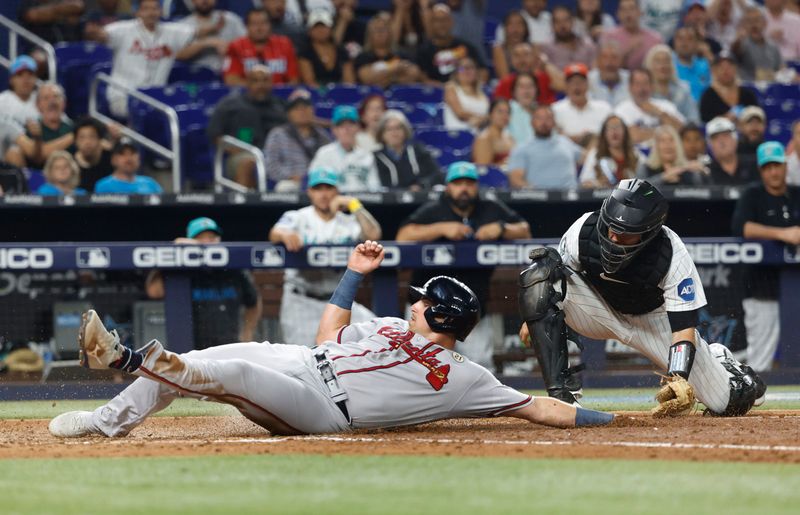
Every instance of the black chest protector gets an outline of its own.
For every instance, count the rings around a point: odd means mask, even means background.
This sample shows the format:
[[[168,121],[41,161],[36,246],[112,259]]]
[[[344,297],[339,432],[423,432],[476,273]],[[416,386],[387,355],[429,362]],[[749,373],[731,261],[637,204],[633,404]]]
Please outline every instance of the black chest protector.
[[[601,250],[597,230],[598,210],[587,218],[579,232],[579,258],[583,271],[583,275],[596,289],[612,308],[621,313],[636,315],[649,313],[664,303],[663,290],[658,286],[669,269],[672,257],[672,248],[669,238],[663,230],[623,269],[609,276],[612,280],[601,278],[606,275],[601,263]]]

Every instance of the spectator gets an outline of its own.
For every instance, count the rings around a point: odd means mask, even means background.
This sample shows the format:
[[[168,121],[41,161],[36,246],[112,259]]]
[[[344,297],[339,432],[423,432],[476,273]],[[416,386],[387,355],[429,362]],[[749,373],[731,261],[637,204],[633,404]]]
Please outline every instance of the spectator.
[[[193,340],[195,349],[203,349],[238,341],[245,342],[254,341],[256,329],[262,313],[262,301],[250,272],[245,270],[208,268],[192,270],[189,274],[192,303]],[[174,242],[181,245],[215,245],[221,242],[222,230],[214,220],[201,216],[190,221],[186,229],[186,237],[176,238]],[[146,281],[146,293],[150,299],[163,299],[165,295],[164,277],[159,270],[153,270],[148,275]]]
[[[635,144],[643,143],[652,137],[654,129],[660,125],[666,124],[678,129],[682,126],[685,120],[674,104],[667,100],[652,98],[653,83],[652,74],[646,69],[636,69],[631,72],[630,79],[630,99],[623,101],[616,107],[615,114],[621,117],[631,131],[631,136]]]
[[[415,83],[419,80],[420,74],[419,67],[410,61],[407,55],[401,52],[395,53],[392,49],[390,35],[389,21],[385,16],[377,15],[371,19],[367,25],[367,34],[364,46],[364,51],[356,57],[354,65],[359,83],[387,88],[395,84],[406,84]]]
[[[766,121],[766,116],[763,109],[757,106],[749,106],[742,110],[738,120],[739,138],[737,149],[737,153],[751,156],[755,154],[759,145],[765,141]]]
[[[764,0],[766,20],[766,31],[769,41],[778,48],[782,57],[786,61],[791,61],[800,59],[800,15],[786,10],[787,0]]]
[[[537,93],[536,81],[533,76],[527,73],[519,73],[515,77],[512,87],[513,97],[510,102],[510,114],[509,131],[513,139],[519,144],[524,144],[529,140],[533,138],[532,115],[537,105],[541,105],[536,103]]]
[[[627,127],[621,118],[610,114],[603,123],[597,143],[587,154],[579,177],[581,188],[607,188],[615,186],[619,181],[634,177],[643,159],[641,155],[634,147]]]
[[[678,78],[686,82],[689,86],[692,97],[695,102],[699,102],[702,93],[711,84],[711,74],[709,61],[703,56],[698,53],[698,36],[696,30],[691,27],[681,27],[676,32],[673,41],[673,46],[675,54],[675,64]]]
[[[140,152],[131,139],[122,137],[116,144],[112,152],[112,163],[113,169],[112,174],[97,181],[94,192],[100,194],[159,194],[163,192],[162,188],[154,179],[137,174],[140,167]]]
[[[0,113],[10,118],[20,125],[25,126],[29,121],[38,119],[39,115],[36,105],[36,74],[37,64],[30,56],[23,55],[16,58],[9,68],[9,89],[0,93]]]
[[[654,46],[662,42],[662,38],[658,33],[640,25],[641,12],[637,0],[620,0],[617,11],[617,18],[621,24],[617,27],[606,31],[602,37],[601,41],[613,41],[618,44],[622,58],[623,67],[631,71],[640,68],[648,51]]]
[[[547,44],[553,42],[552,21],[551,13],[546,10],[547,4],[547,0],[521,0],[522,8],[520,12],[528,25],[528,32],[530,36],[530,42],[537,44]],[[502,42],[505,38],[505,33],[502,26],[496,28],[495,39],[496,42]]]
[[[510,154],[515,145],[515,141],[509,130],[511,108],[508,100],[499,98],[492,101],[489,112],[489,125],[477,135],[472,145],[472,161],[478,166],[493,166],[506,169]]]
[[[287,0],[261,0],[261,6],[266,11],[268,16],[272,34],[284,36],[290,39],[294,48],[301,48],[306,35],[305,25],[302,13],[297,16],[287,10]],[[258,0],[253,1],[255,7],[259,6]]]
[[[472,58],[479,68],[478,75],[482,84],[488,79],[488,71],[477,50],[469,43],[453,36],[453,19],[449,8],[444,4],[436,4],[431,10],[431,17],[429,37],[419,48],[417,52],[417,62],[421,68],[423,81],[433,85],[440,85],[448,81],[456,70],[460,59],[468,56]]]
[[[495,75],[500,78],[506,77],[510,74],[520,70],[515,69],[511,63],[512,60],[511,55],[514,48],[521,43],[529,43],[530,37],[527,23],[522,15],[519,11],[509,11],[505,16],[502,24],[505,34],[505,38],[501,41],[494,41],[492,49],[492,62],[494,67]]]
[[[358,0],[332,0],[335,12],[334,17],[333,37],[336,45],[343,45],[347,51],[350,59],[355,59],[361,52],[365,41],[366,33],[366,24],[356,16],[356,11]]]
[[[524,219],[500,201],[483,199],[479,196],[478,171],[473,164],[461,161],[448,166],[445,190],[438,200],[431,201],[418,208],[403,222],[396,237],[397,241],[414,241],[418,242],[475,240],[486,241],[526,239],[531,237],[529,225]],[[464,342],[457,344],[457,350],[464,353],[474,362],[486,367],[492,367],[493,340],[491,317],[484,312],[482,319]],[[480,306],[487,306],[492,268],[457,268],[448,270],[448,274],[463,282],[473,290],[478,298]],[[423,284],[429,279],[441,273],[441,268],[416,268],[412,275],[411,284]]]
[[[18,18],[23,26],[39,37],[52,44],[63,42],[75,42],[80,41],[82,36],[81,25],[81,18],[85,9],[85,4],[83,0],[21,0],[18,9]]]
[[[83,20],[83,40],[95,41],[99,39],[102,29],[107,25],[116,22],[130,19],[130,12],[124,13],[120,12],[120,0],[97,0],[95,8],[88,8]]]
[[[479,54],[481,62],[486,63],[488,58],[485,49],[485,42],[484,37],[485,29],[486,7],[486,0],[443,0],[451,10],[454,22],[454,27],[453,34],[454,36],[467,42],[477,50]]]
[[[577,187],[577,164],[582,161],[582,149],[568,138],[554,131],[555,123],[552,109],[548,106],[536,106],[532,115],[533,138],[513,149],[509,161],[509,181],[512,188],[568,189]]]
[[[77,195],[86,195],[88,190],[78,187],[80,180],[80,170],[72,155],[63,150],[56,150],[50,154],[43,168],[43,174],[46,182],[38,188],[37,194],[44,196]]]
[[[660,44],[651,48],[645,60],[645,68],[649,70],[653,78],[653,98],[666,100],[672,103],[686,120],[693,122],[699,122],[699,114],[696,101],[693,99],[688,85],[678,78],[675,68],[672,51],[668,46]]]
[[[379,224],[356,197],[340,195],[338,188],[338,175],[333,169],[311,167],[309,174],[307,194],[311,204],[300,209],[284,212],[269,234],[269,242],[283,244],[289,252],[297,252],[307,245],[324,244],[353,245],[368,239],[379,240],[382,232]],[[280,316],[283,341],[313,347],[320,318],[340,278],[340,271],[331,269],[305,270],[286,269],[285,274]],[[363,322],[375,317],[370,311],[359,303],[353,303],[351,323]],[[303,323],[293,323],[301,318]]]
[[[740,85],[737,79],[737,65],[730,54],[722,53],[715,60],[712,70],[712,79],[711,86],[702,93],[699,107],[701,120],[706,123],[718,116],[724,116],[734,122],[743,109],[748,106],[758,106],[758,101],[753,91]]]
[[[431,16],[430,0],[392,0],[391,23],[392,47],[412,55],[430,34]]]
[[[748,187],[738,200],[732,219],[732,235],[751,239],[772,240],[784,243],[791,248],[800,245],[800,187],[787,185],[786,178],[786,157],[783,148],[779,142],[769,141],[759,146],[757,153],[761,182]],[[747,334],[747,364],[760,373],[771,369],[780,336],[780,305],[778,301],[781,287],[778,267],[759,266],[745,269],[745,297],[742,303],[745,314],[744,321]]]
[[[510,100],[513,96],[512,87],[518,74],[525,73],[532,75],[535,79],[537,90],[536,101],[541,104],[551,105],[556,99],[556,91],[564,91],[564,78],[562,72],[552,64],[543,60],[538,49],[529,43],[520,43],[513,47],[511,54],[511,73],[502,77],[498,82],[493,93],[494,98],[504,98]]]
[[[630,98],[629,87],[629,71],[622,68],[622,58],[619,45],[613,41],[606,41],[600,43],[597,55],[597,66],[589,71],[589,95],[592,99],[605,101],[613,107]]]
[[[710,36],[720,44],[721,51],[729,52],[732,44],[734,43],[739,24],[739,18],[736,16],[734,0],[711,0],[708,4],[708,32]]]
[[[34,149],[28,151],[35,151],[35,145],[41,145],[41,140],[35,141],[26,135],[25,128],[10,117],[0,114],[0,168],[4,163],[18,168],[22,168],[26,166],[23,149]]]
[[[791,153],[787,158],[787,183],[794,186],[800,186],[800,120],[795,120],[792,125],[792,136],[789,145],[793,149]]]
[[[449,130],[468,130],[476,133],[488,120],[489,100],[483,90],[482,84],[475,61],[469,57],[462,57],[458,62],[458,68],[445,85],[444,94],[444,127]]]
[[[27,125],[27,135],[32,139],[40,139],[42,144],[37,146],[29,152],[25,152],[26,162],[31,166],[38,168],[42,166],[52,153],[58,150],[67,150],[74,146],[73,123],[64,115],[65,99],[63,89],[57,83],[46,83],[39,88],[36,105],[40,114],[35,121],[29,121]]]
[[[308,34],[305,46],[298,56],[300,79],[306,85],[317,89],[321,85],[341,83],[355,84],[355,75],[352,61],[343,46],[339,46],[334,42],[332,30],[333,26],[333,15],[327,10],[315,10],[310,13],[308,19]]]
[[[577,0],[575,22],[575,34],[581,37],[589,37],[595,42],[599,41],[603,32],[616,26],[614,19],[610,14],[603,12],[602,5],[600,0]]]
[[[572,141],[585,148],[589,146],[600,132],[602,124],[611,113],[613,108],[606,102],[601,100],[592,100],[588,98],[588,68],[582,63],[574,63],[565,68],[564,73],[566,80],[566,97],[553,104],[552,109],[556,123],[561,133],[569,137]],[[554,16],[558,16],[558,10],[554,10]]]
[[[576,35],[574,28],[574,20],[572,12],[568,7],[562,5],[552,8],[554,42],[543,45],[543,52],[556,67],[563,68],[574,63],[583,63],[587,68],[595,62],[596,48],[591,39]]]
[[[358,112],[354,107],[347,105],[337,105],[333,112],[332,121],[335,141],[321,147],[315,155],[309,167],[310,169],[325,168],[331,169],[338,173],[338,189],[343,192],[377,192],[381,187],[381,183],[378,175],[373,153],[361,148],[356,145],[356,135],[360,127],[359,122]]]
[[[671,125],[663,125],[655,129],[653,138],[654,143],[646,161],[642,163],[637,171],[637,175],[655,185],[701,185],[708,182],[708,172],[704,164],[696,161],[692,162],[686,160],[678,132]]]
[[[330,138],[327,132],[314,125],[314,106],[307,92],[303,92],[291,96],[286,111],[288,123],[276,127],[270,131],[265,143],[264,152],[267,178],[275,183],[275,191],[295,191],[299,190],[314,155],[322,146],[330,142]]]
[[[134,20],[119,21],[106,26],[98,32],[98,41],[110,47],[114,54],[111,79],[131,88],[162,86],[166,84],[171,70],[176,59],[187,59],[193,57],[200,45],[193,45],[187,49],[195,37],[195,32],[180,23],[160,23],[161,8],[158,0],[141,0]],[[128,110],[127,94],[122,90],[109,85],[107,92],[107,96],[111,113],[120,118],[127,118]]]
[[[382,145],[380,149],[375,152],[375,159],[380,180],[384,187],[392,189],[407,189],[413,191],[421,191],[441,182],[441,172],[437,163],[426,147],[413,141],[413,131],[408,120],[401,111],[390,109],[385,112],[379,122],[377,136]]]
[[[219,102],[213,111],[206,130],[209,140],[217,146],[223,135],[231,136],[262,149],[269,133],[272,129],[286,122],[285,101],[271,94],[272,86],[270,70],[264,65],[258,64],[250,68],[246,75],[246,88],[244,92],[233,91]],[[229,165],[234,171],[235,179],[238,183],[251,188],[256,186],[255,163],[253,156],[237,149],[231,149],[235,156]]]
[[[80,169],[80,187],[88,191],[94,191],[96,182],[112,172],[112,155],[109,142],[103,139],[106,134],[105,125],[94,119],[86,117],[78,121],[73,131],[75,146],[74,158]]]
[[[679,133],[681,138],[681,142],[685,156],[688,161],[697,161],[706,164],[710,163],[710,158],[707,154],[704,132],[697,124],[692,123],[688,123],[681,128]]]
[[[386,109],[386,100],[382,94],[371,94],[364,98],[359,106],[358,110],[361,127],[356,136],[356,146],[373,153],[382,146],[377,137],[379,123]]]
[[[746,9],[743,19],[743,26],[731,48],[732,52],[737,59],[739,67],[739,77],[745,81],[775,81],[775,75],[783,66],[783,62],[779,48],[771,43],[765,38],[766,20],[761,8],[753,6]]]
[[[704,57],[710,62],[722,51],[722,46],[711,34],[711,28],[714,24],[710,19],[710,14],[706,9],[705,0],[687,0],[684,6],[684,10],[682,16],[682,27],[688,27],[694,29],[698,40],[698,55]],[[708,4],[713,5],[716,0],[711,0]]]
[[[273,34],[268,15],[263,9],[252,9],[246,14],[245,21],[247,36],[233,41],[228,45],[226,64],[223,76],[226,84],[234,86],[245,84],[247,71],[255,65],[260,64],[266,65],[272,75],[272,84],[297,84],[299,77],[298,66],[294,48],[290,40],[285,36]]]
[[[710,183],[717,185],[745,185],[757,179],[757,168],[756,163],[752,155],[737,155],[736,151],[737,145],[737,135],[735,126],[730,120],[724,117],[718,117],[711,120],[706,126],[706,136],[710,150],[711,161],[708,167],[710,172]]]
[[[242,21],[238,15],[229,11],[215,9],[217,0],[192,0],[194,13],[184,18],[180,22],[194,31],[198,39],[193,45],[197,47],[188,52],[196,52],[190,59],[193,64],[211,69],[221,76],[223,69],[223,60],[229,43],[235,40],[246,36],[246,30]]]
[[[641,22],[643,26],[656,32],[660,35],[663,41],[669,40],[673,35],[678,25],[681,18],[681,13],[686,0],[639,0],[639,6],[642,13],[642,18]]]

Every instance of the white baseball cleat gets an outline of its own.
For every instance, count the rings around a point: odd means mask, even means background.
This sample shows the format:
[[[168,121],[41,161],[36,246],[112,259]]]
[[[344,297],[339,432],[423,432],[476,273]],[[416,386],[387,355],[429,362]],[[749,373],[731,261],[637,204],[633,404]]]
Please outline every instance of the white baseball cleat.
[[[93,369],[106,369],[112,363],[122,358],[123,347],[120,343],[119,337],[116,331],[107,331],[96,311],[90,310],[83,314],[78,339],[80,350],[80,362],[82,366]]]
[[[51,420],[48,427],[50,433],[54,436],[62,438],[76,438],[95,434],[102,435],[103,433],[96,428],[92,421],[92,412],[86,411],[70,411],[57,416]]]

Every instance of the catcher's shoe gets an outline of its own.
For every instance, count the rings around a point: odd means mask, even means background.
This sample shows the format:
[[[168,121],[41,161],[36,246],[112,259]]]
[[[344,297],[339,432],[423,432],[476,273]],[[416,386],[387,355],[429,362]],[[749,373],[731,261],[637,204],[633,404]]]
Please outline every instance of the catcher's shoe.
[[[70,411],[57,416],[51,420],[48,427],[51,435],[62,438],[76,438],[95,434],[100,435],[104,434],[100,430],[96,428],[92,421],[92,412],[86,411]]]
[[[96,311],[90,310],[82,315],[82,321],[79,332],[78,339],[80,350],[80,364],[85,367],[93,369],[120,368],[112,367],[112,363],[117,363],[122,359],[125,348],[120,342],[118,334],[115,330],[109,332],[105,327]]]
[[[582,392],[573,392],[566,388],[552,388],[548,389],[548,393],[549,397],[557,399],[577,407],[581,406],[578,401],[579,396],[582,396]]]

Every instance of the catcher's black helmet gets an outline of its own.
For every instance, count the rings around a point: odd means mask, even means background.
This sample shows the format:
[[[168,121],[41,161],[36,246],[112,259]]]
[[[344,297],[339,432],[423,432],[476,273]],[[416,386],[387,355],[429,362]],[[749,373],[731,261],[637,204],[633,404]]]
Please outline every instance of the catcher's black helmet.
[[[436,332],[453,334],[459,340],[463,341],[469,334],[478,322],[480,309],[479,302],[474,292],[467,286],[458,280],[445,276],[436,276],[427,281],[423,287],[410,286],[409,295],[413,304],[422,298],[430,300],[432,304],[424,313],[428,325]]]
[[[647,181],[636,179],[627,179],[620,182],[610,195],[603,203],[597,223],[597,229],[601,246],[601,260],[603,268],[607,273],[614,273],[625,267],[660,231],[668,214],[668,203],[661,193]],[[618,234],[641,234],[641,241],[635,244],[623,245],[612,241],[609,237],[609,229]]]

